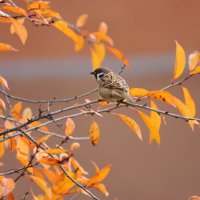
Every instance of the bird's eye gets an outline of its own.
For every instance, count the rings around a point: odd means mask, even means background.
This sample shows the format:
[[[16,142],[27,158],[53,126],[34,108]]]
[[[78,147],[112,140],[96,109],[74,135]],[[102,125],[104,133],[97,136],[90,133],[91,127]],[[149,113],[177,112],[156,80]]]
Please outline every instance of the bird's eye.
[[[97,80],[99,80],[106,75],[102,72],[98,74],[97,75]]]

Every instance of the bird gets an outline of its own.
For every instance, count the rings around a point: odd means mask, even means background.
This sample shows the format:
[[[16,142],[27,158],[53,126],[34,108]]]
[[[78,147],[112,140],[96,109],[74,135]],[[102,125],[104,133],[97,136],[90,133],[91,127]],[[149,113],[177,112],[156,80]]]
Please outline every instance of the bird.
[[[98,84],[98,90],[101,97],[103,101],[110,102],[117,102],[119,103],[124,101],[125,100],[131,103],[133,102],[133,98],[131,96],[129,92],[129,87],[127,83],[124,78],[123,78],[108,68],[104,67],[100,67],[89,73],[93,75],[94,75]]]

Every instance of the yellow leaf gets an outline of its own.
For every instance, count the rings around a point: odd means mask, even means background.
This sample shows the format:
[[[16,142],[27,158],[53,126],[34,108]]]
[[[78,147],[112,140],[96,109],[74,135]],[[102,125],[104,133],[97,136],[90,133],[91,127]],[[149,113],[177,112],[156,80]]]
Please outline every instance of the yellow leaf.
[[[107,35],[101,32],[94,32],[93,35],[98,39],[102,41],[106,42],[112,46],[114,45],[114,43],[112,39],[113,38],[111,38]]]
[[[16,150],[20,152],[22,154],[28,157],[27,158],[28,160],[29,151],[29,147],[26,142],[23,138],[24,137],[20,136],[17,138],[17,143]]]
[[[11,11],[17,14],[25,16],[28,16],[27,12],[22,8],[20,7],[15,7],[11,5],[7,4],[8,5],[5,5],[1,8],[4,10]]]
[[[52,184],[55,183],[56,179],[57,181],[57,175],[49,169],[47,169],[43,168],[39,170],[42,172],[43,172],[43,173],[48,179]]]
[[[159,132],[160,129],[161,121],[161,117],[157,112],[153,111],[151,111],[151,120],[154,125]],[[150,144],[155,138],[155,140],[159,145],[160,143],[160,137],[159,133],[157,134],[150,134]],[[153,101],[150,101],[150,107],[154,109],[158,109],[156,105]]]
[[[15,48],[8,44],[2,43],[0,43],[0,51],[17,51]]]
[[[13,107],[11,111],[12,111],[12,113],[13,119],[14,117],[17,121],[18,120],[22,117],[20,115],[22,108],[22,102],[17,102],[19,103],[16,103]]]
[[[36,2],[32,2],[31,5],[30,3],[28,9],[30,10],[45,9],[50,8],[49,3],[48,1],[34,1]]]
[[[121,114],[116,114],[122,121],[123,119],[123,122],[127,124],[136,134],[141,141],[142,141],[142,136],[140,128],[136,121],[129,117],[125,115]]]
[[[0,22],[5,23],[11,23],[12,22],[10,17],[4,17],[0,16]]]
[[[105,55],[105,47],[103,43],[95,43],[91,46],[90,50],[91,48],[91,53],[92,63],[93,69],[95,69],[101,66],[102,63],[104,59]]]
[[[56,149],[48,149],[44,150],[45,153],[52,154],[59,154],[64,153],[67,151],[63,149],[54,148]]]
[[[41,123],[39,121],[35,121],[33,122],[29,125],[35,127],[39,126],[40,129],[46,132],[48,132],[48,130],[46,126],[41,126],[40,127]]]
[[[104,184],[98,183],[99,184],[95,184],[93,187],[97,189],[103,193],[106,197],[110,195],[109,194]]]
[[[61,15],[57,12],[54,11],[50,9],[40,10],[42,9],[36,11],[41,15],[43,15],[49,17],[53,17],[59,19],[61,19]]]
[[[7,79],[4,79],[1,75],[0,77],[0,84],[7,88],[8,89],[9,89],[8,84],[6,80]]]
[[[98,124],[94,121],[91,125],[90,130],[90,141],[92,144],[92,145],[96,146],[99,142],[100,137],[100,133]]]
[[[148,128],[150,132],[150,140],[151,138],[150,143],[152,139],[155,139],[158,145],[159,143],[160,145],[160,138],[158,126],[153,120],[154,119],[148,116],[144,113],[140,111],[136,110],[136,111],[144,122]]]
[[[74,170],[79,177],[81,177],[85,174],[86,175],[88,175],[88,171],[87,173],[78,162],[72,157],[71,160],[71,162],[74,168]]]
[[[1,176],[0,181],[0,197],[6,196],[7,195],[11,192],[12,192],[15,187],[15,183],[13,179],[9,178],[4,178],[6,177]]]
[[[28,177],[33,181],[45,192],[47,189],[47,184],[44,180],[40,178],[35,176],[29,175]]]
[[[75,51],[80,51],[82,48],[84,44],[84,40],[83,40],[82,36],[81,36],[76,33],[71,29],[68,27],[68,23],[60,20],[58,21],[57,21],[54,23],[53,24],[56,28],[62,32],[75,42]]]
[[[125,64],[125,66],[129,66],[129,63],[127,59],[122,53],[122,52],[117,49],[112,47],[106,46],[107,50],[118,58],[121,62]]]
[[[174,69],[174,79],[175,79],[179,78],[182,74],[185,68],[186,62],[185,52],[182,46],[176,41],[175,40],[176,44],[176,59]]]
[[[189,110],[191,114],[191,117],[194,117],[196,112],[195,109],[195,103],[188,90],[188,89],[182,86],[183,93],[184,95],[185,103]]]
[[[109,173],[111,168],[111,164],[108,165],[102,169],[91,178],[88,182],[87,186],[89,187],[93,185],[97,184],[101,182],[106,178]]]
[[[39,144],[42,144],[48,140],[52,135],[46,135],[41,138],[37,140],[38,145]]]
[[[0,106],[4,108],[6,110],[5,102],[0,98]]]
[[[86,14],[84,14],[80,16],[77,20],[76,25],[78,28],[82,28],[86,23],[88,18],[88,15]]]
[[[32,117],[32,110],[29,108],[25,108],[23,112],[22,117],[23,121],[26,122],[26,121],[31,119]]]
[[[28,34],[26,29],[24,25],[19,22],[19,21],[12,18],[11,20],[16,34],[17,34],[23,44],[25,44],[28,37]]]
[[[200,53],[197,51],[195,51],[189,55],[189,67],[190,71],[194,70],[197,65],[199,64],[200,58]]]
[[[80,148],[80,144],[77,142],[75,142],[71,144],[70,149],[71,151],[75,151],[73,150]]]
[[[66,121],[66,125],[65,134],[66,136],[70,136],[74,131],[75,129],[75,125],[74,121],[70,118],[69,117]]]
[[[148,94],[148,90],[141,88],[130,88],[130,90],[129,91],[131,96],[136,97],[141,97],[149,95]]]
[[[98,166],[97,165],[93,160],[92,163],[95,169],[96,173],[100,173],[98,172],[100,171]]]
[[[4,154],[5,150],[5,146],[3,142],[0,142],[0,158],[2,158]],[[3,139],[3,136],[0,136],[0,139]]]
[[[102,34],[107,34],[108,28],[107,24],[105,22],[101,22],[99,26],[99,32],[104,33]]]
[[[191,70],[190,75],[192,75],[199,74],[200,72],[200,66],[196,67],[192,72]]]
[[[15,29],[13,24],[11,24],[10,29],[10,33],[13,34],[15,33]],[[18,22],[23,25],[25,21],[25,18],[20,18],[22,19],[17,19]]]
[[[57,165],[58,165],[59,161],[57,159],[51,158],[42,158],[37,161],[46,165],[52,165],[50,166]]]
[[[148,92],[147,96],[148,95],[150,97],[158,100],[173,106],[175,107],[176,105],[174,100],[174,96],[170,93],[166,91],[154,90],[156,91],[152,91]]]

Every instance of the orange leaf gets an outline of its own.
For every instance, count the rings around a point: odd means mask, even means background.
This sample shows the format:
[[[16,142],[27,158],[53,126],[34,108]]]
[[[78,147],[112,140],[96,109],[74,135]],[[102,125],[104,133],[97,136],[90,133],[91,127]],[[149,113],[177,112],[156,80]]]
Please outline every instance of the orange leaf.
[[[73,150],[80,148],[80,144],[77,142],[75,142],[71,144],[70,149],[71,151],[75,151]]]
[[[176,41],[175,40],[176,44],[176,59],[174,69],[174,79],[175,79],[179,78],[182,74],[185,68],[186,62],[185,52],[182,46]]]
[[[19,120],[21,116],[20,115],[22,108],[22,102],[19,102],[15,104],[12,109],[12,114],[13,118],[16,118],[14,119]]]
[[[98,124],[94,121],[91,125],[90,130],[90,141],[92,144],[92,145],[96,146],[99,142],[100,137],[100,133]]]
[[[74,121],[70,118],[69,117],[66,121],[66,125],[65,134],[66,136],[70,136],[74,131],[75,129],[75,125]]]
[[[15,7],[11,5],[7,4],[8,5],[5,5],[1,8],[4,10],[11,11],[17,14],[25,16],[28,16],[27,12],[22,8],[20,7]]]
[[[10,29],[10,33],[13,34],[15,33],[15,29],[13,24],[11,24]],[[20,18],[22,19],[17,19],[18,22],[23,25],[25,21],[25,18]]]
[[[8,44],[2,43],[0,43],[0,51],[17,51],[15,48]]]
[[[158,100],[173,106],[175,107],[176,105],[174,101],[174,96],[170,93],[166,91],[154,90],[156,91],[152,91],[148,92],[148,96],[150,97]]]
[[[56,149],[48,149],[44,150],[45,153],[52,154],[59,154],[64,153],[67,151],[63,149],[54,148]]]
[[[200,59],[200,55],[198,51],[195,51],[189,55],[189,67],[190,71],[194,70],[195,68],[199,63]]]
[[[9,178],[4,178],[6,177],[1,176],[0,181],[0,197],[6,196],[7,195],[11,192],[12,192],[15,187],[15,181],[14,183],[13,179]]]
[[[98,183],[99,184],[95,184],[93,187],[97,189],[103,193],[106,197],[110,195],[109,194],[104,184]]]
[[[192,75],[199,74],[200,72],[200,66],[196,67],[192,72],[191,70],[190,75]]]
[[[5,102],[0,98],[0,106],[4,108],[6,110]]]
[[[191,117],[194,117],[196,112],[195,109],[195,103],[188,90],[188,89],[182,86],[182,88],[184,95],[185,103],[189,110],[191,114]]]
[[[71,162],[77,175],[80,177],[81,177],[85,174],[86,175],[88,175],[88,172],[84,170],[80,164],[72,157],[71,160]]]
[[[4,17],[0,16],[0,22],[5,23],[11,23],[12,22],[10,17]]]
[[[8,84],[6,80],[7,79],[4,79],[1,75],[0,78],[0,84],[8,89],[9,89]]]
[[[90,50],[91,48],[91,53],[92,63],[93,69],[95,69],[101,66],[102,63],[104,59],[105,55],[105,47],[103,43],[95,43],[91,46]]]
[[[0,158],[2,158],[4,154],[5,150],[5,146],[3,142],[0,142]],[[0,139],[3,139],[3,136],[0,136]],[[0,194],[1,194],[1,193],[0,192]]]
[[[58,165],[59,161],[57,159],[51,158],[42,158],[38,160],[38,162],[48,165],[54,166],[52,165]]]
[[[45,192],[47,189],[47,184],[44,180],[40,178],[35,176],[29,175],[28,177],[33,181]]]
[[[57,175],[55,173],[48,169],[43,168],[39,170],[42,172],[43,172],[43,173],[48,179],[52,184],[55,183],[56,179],[57,181]]]
[[[88,15],[86,14],[84,14],[80,16],[77,20],[76,25],[78,28],[82,28],[86,23],[88,18]]]
[[[68,27],[68,23],[60,20],[59,20],[54,23],[53,24],[57,29],[61,31],[76,43],[76,48],[75,50],[77,51],[81,49],[83,45],[83,41],[82,37],[77,34],[71,29]]]
[[[44,10],[39,9],[41,10],[37,10],[37,14],[38,12],[41,16],[42,15],[49,17],[53,17],[59,19],[61,19],[62,18],[60,14],[59,13],[54,11],[50,9],[44,9],[46,10],[42,9]]]
[[[136,97],[140,97],[149,95],[148,94],[148,90],[141,88],[131,88],[129,91],[131,96]]]
[[[125,66],[129,66],[129,63],[127,59],[122,53],[122,52],[117,49],[112,47],[106,46],[107,50],[118,58],[121,62],[125,64]]]
[[[28,37],[28,34],[26,29],[24,25],[19,22],[19,21],[12,18],[11,20],[16,34],[17,34],[23,44],[25,44]]]
[[[155,124],[157,123],[152,120],[154,119],[148,116],[144,113],[140,111],[136,110],[136,111],[144,122],[148,128],[150,132],[150,143],[152,139],[155,139],[158,145],[159,143],[160,145],[160,138],[158,126],[159,125]]]
[[[30,3],[28,9],[33,10],[39,9],[50,8],[49,3],[48,1],[34,1],[36,2],[32,2],[31,5]]]
[[[96,173],[100,173],[98,172],[100,171],[98,166],[97,165],[93,160],[92,163],[95,169]]]
[[[12,192],[10,192],[6,197],[7,200],[15,200],[15,198]]]
[[[157,112],[153,111],[151,111],[151,120],[158,131],[160,130],[161,121],[161,117]],[[155,140],[159,145],[160,143],[160,137],[159,133],[157,134],[150,134],[150,144],[155,138]],[[153,101],[150,101],[150,107],[154,109],[158,109],[156,105]]]
[[[107,24],[105,22],[101,22],[99,26],[99,32],[104,33],[102,34],[107,34],[108,28]]]
[[[93,35],[98,39],[102,41],[106,42],[112,46],[114,45],[114,43],[112,39],[113,38],[111,38],[107,35],[101,32],[94,32]]]
[[[102,169],[95,175],[89,180],[87,186],[89,187],[93,185],[97,184],[101,182],[106,178],[109,173],[111,168],[111,164],[108,165]]]
[[[129,117],[125,115],[121,114],[116,114],[122,121],[123,119],[123,122],[127,124],[136,134],[141,141],[142,141],[142,136],[140,128],[136,121]]]

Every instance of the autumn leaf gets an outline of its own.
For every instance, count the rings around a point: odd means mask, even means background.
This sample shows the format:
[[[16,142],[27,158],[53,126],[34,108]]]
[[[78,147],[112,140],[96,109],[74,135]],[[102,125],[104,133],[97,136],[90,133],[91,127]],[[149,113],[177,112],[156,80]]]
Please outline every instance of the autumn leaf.
[[[45,192],[47,189],[47,183],[42,179],[36,176],[31,175],[27,176],[33,181]]]
[[[118,58],[121,62],[125,64],[125,66],[129,66],[129,63],[127,59],[122,53],[122,52],[117,49],[112,47],[106,46],[107,50]]]
[[[74,121],[70,118],[69,117],[66,121],[66,125],[65,134],[66,136],[70,136],[74,131],[75,129],[75,125]]]
[[[0,84],[5,87],[9,90],[8,84],[6,80],[7,79],[4,79],[1,75],[0,78]]]
[[[48,149],[44,150],[45,153],[52,154],[59,154],[64,153],[67,151],[64,149],[60,149],[57,148],[53,149]]]
[[[49,3],[48,1],[37,1],[30,3],[28,7],[29,11],[30,10],[45,9],[50,8]]]
[[[37,13],[38,13],[43,16],[52,17],[54,18],[61,19],[61,15],[57,12],[54,11],[50,9],[45,9],[41,10],[42,9],[38,10],[37,9]]]
[[[108,27],[106,23],[105,22],[101,22],[99,26],[99,32],[105,34],[107,34],[108,30]]]
[[[88,18],[88,15],[86,14],[84,14],[80,16],[77,20],[76,25],[78,28],[82,28],[86,23]]]
[[[16,34],[17,34],[24,46],[26,42],[26,41],[28,37],[28,34],[26,29],[24,25],[19,22],[19,21],[12,18],[11,20]]]
[[[11,46],[11,45],[3,43],[0,43],[0,51],[18,51],[18,50]]]
[[[15,33],[15,29],[13,24],[11,24],[10,29],[10,33],[13,34]],[[20,18],[22,19],[17,19],[18,22],[23,25],[25,21],[25,18]]]
[[[5,150],[5,146],[3,142],[0,142],[0,158],[2,158],[4,154]],[[0,136],[0,139],[3,139],[3,136]]]
[[[191,70],[190,75],[192,75],[199,74],[200,72],[200,66],[196,67],[192,72]]]
[[[73,150],[80,148],[80,144],[77,142],[75,142],[71,144],[70,149],[71,151],[75,151]]]
[[[37,161],[46,165],[52,165],[50,166],[57,165],[58,165],[59,161],[57,159],[53,158],[46,157],[48,158],[42,158]]]
[[[148,128],[150,132],[150,141],[151,143],[154,138],[158,145],[159,144],[160,146],[160,139],[159,130],[159,126],[158,126],[156,121],[154,121],[154,117],[154,115],[151,113],[152,116],[153,115],[153,117],[151,116],[150,117],[148,116],[144,113],[138,110],[135,110],[139,115]]]
[[[99,68],[97,67],[101,66],[102,63],[104,59],[105,55],[105,47],[103,43],[96,43],[92,45],[90,49],[91,51],[92,64],[93,68],[94,69]]]
[[[130,88],[130,90],[129,91],[131,96],[136,97],[140,97],[147,96],[148,92],[148,90],[141,88]]]
[[[89,187],[96,184],[100,183],[106,178],[109,173],[111,169],[111,166],[113,165],[110,164],[108,165],[102,169],[91,178],[88,182],[87,187]]]
[[[41,168],[40,170],[48,179],[52,184],[56,182],[55,181],[57,180],[57,175],[54,173],[56,172],[54,172],[49,169]]]
[[[20,113],[21,115],[22,106],[22,102],[17,102],[19,103],[16,103],[13,107],[11,111],[12,113],[13,118],[16,118],[14,119],[19,120],[21,117]]]
[[[132,129],[130,130],[133,130],[141,141],[142,141],[142,136],[140,128],[136,121],[131,118],[127,116],[122,114],[118,114],[114,113],[116,115],[125,123]]]
[[[189,69],[190,71],[194,70],[197,65],[199,64],[200,58],[200,53],[197,51],[195,51],[189,55]]]
[[[71,161],[71,162],[77,175],[80,177],[82,177],[84,175],[88,175],[88,172],[84,170],[82,166],[79,164],[77,160],[75,160],[72,156]]]
[[[100,137],[100,133],[98,124],[94,121],[91,125],[90,130],[90,141],[92,145],[96,146],[99,142]]]
[[[4,17],[0,16],[0,22],[5,23],[12,23],[11,18],[10,16],[6,17]],[[1,12],[1,11],[0,10],[0,12]]]
[[[101,41],[106,42],[110,45],[113,46],[114,44],[113,40],[112,39],[112,38],[105,34],[101,32],[96,32],[92,33],[96,38],[97,39]]]
[[[97,189],[103,193],[106,197],[110,195],[109,194],[104,184],[100,183],[96,184],[93,186],[96,190]]]
[[[15,187],[15,183],[13,179],[9,178],[6,178],[2,176],[0,178],[0,197],[6,196],[7,195],[11,192],[12,192]]]
[[[8,5],[5,5],[1,8],[4,10],[13,12],[20,15],[27,16],[29,15],[27,13],[23,8],[19,7],[15,7],[11,5],[7,4]]]
[[[31,119],[32,117],[32,110],[29,108],[25,108],[22,114],[22,118],[24,122],[25,122]]]
[[[4,108],[5,111],[6,109],[5,102],[0,98],[0,106]]]
[[[174,100],[174,96],[170,93],[166,91],[156,90],[154,91],[147,92],[149,93],[147,95],[150,97],[158,100],[173,106],[175,107],[176,105]]]
[[[182,46],[176,41],[175,40],[176,44],[176,59],[174,69],[174,79],[175,79],[179,78],[182,74],[185,68],[186,62],[185,52]]]

